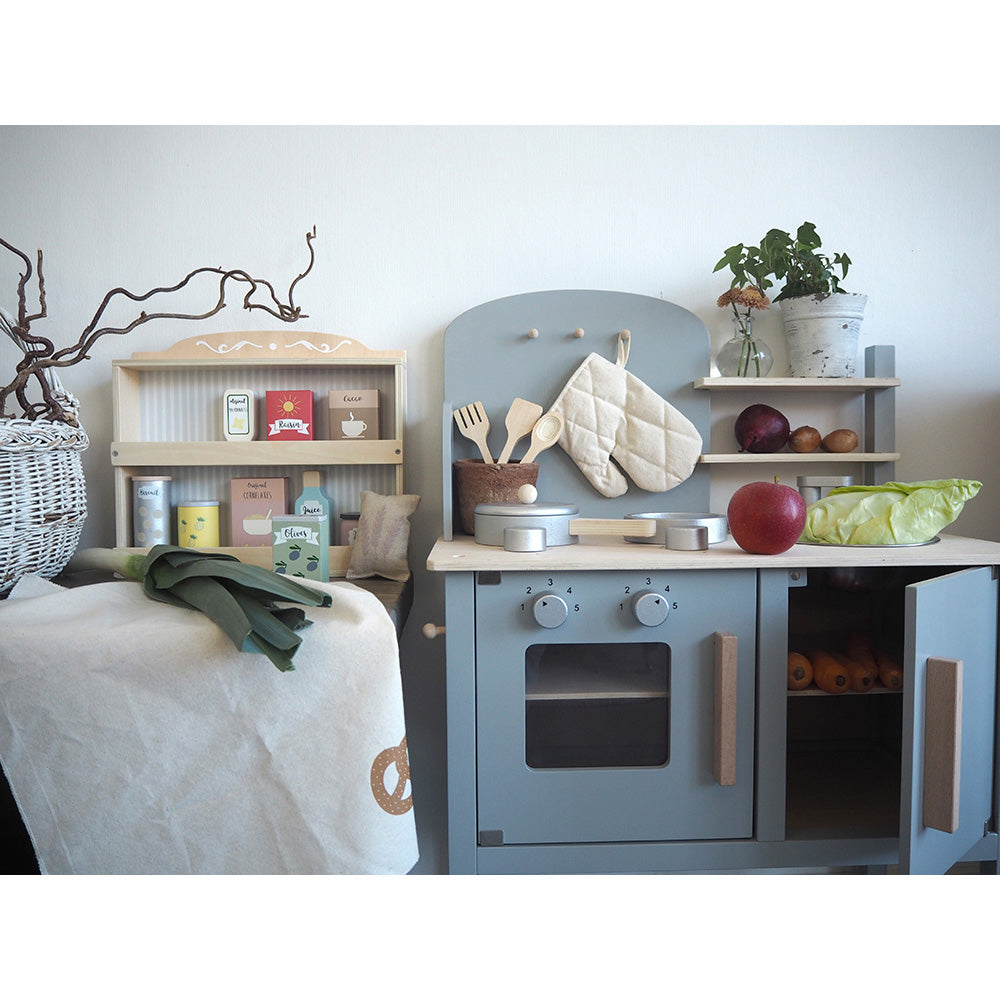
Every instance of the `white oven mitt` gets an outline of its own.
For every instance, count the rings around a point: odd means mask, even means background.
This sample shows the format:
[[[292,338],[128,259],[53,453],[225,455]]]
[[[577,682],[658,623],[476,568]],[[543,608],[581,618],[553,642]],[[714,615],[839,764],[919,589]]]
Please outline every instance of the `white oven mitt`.
[[[561,413],[565,422],[559,443],[575,462],[592,485],[605,497],[618,497],[626,492],[628,483],[617,466],[624,470],[640,488],[652,492],[662,492],[677,486],[691,475],[702,449],[702,439],[694,425],[679,411],[626,369],[629,340],[620,337],[616,365],[592,352],[578,367],[552,406],[552,410]]]

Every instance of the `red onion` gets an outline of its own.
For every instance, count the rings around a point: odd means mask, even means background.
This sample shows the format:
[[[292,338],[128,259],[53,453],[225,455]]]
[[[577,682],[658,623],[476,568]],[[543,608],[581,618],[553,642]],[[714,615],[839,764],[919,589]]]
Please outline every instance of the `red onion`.
[[[741,452],[760,453],[771,453],[779,451],[788,441],[790,433],[790,424],[781,412],[765,404],[753,404],[742,411],[737,418],[735,424],[735,433]]]

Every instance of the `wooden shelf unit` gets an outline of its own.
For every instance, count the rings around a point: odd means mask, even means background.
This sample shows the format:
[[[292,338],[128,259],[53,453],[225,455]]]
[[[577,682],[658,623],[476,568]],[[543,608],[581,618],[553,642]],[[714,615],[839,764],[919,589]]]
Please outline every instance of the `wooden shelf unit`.
[[[901,456],[895,449],[895,414],[894,391],[902,382],[895,374],[894,348],[890,346],[872,346],[865,350],[865,376],[837,378],[795,377],[701,377],[692,381],[693,388],[716,392],[746,394],[760,403],[771,393],[814,392],[864,395],[864,429],[859,435],[862,450],[845,453],[779,451],[772,453],[752,453],[710,452],[699,456],[699,463],[715,465],[762,464],[802,465],[851,464],[863,466],[865,470],[864,482],[869,485],[891,479],[894,475],[894,464]]]
[[[353,338],[292,330],[199,336],[183,339],[162,353],[141,352],[112,363],[113,431],[111,458],[115,481],[116,546],[132,548],[130,479],[135,475],[171,475],[173,504],[209,494],[228,510],[230,478],[243,475],[289,476],[289,505],[297,494],[296,471],[320,469],[333,511],[330,540],[338,539],[337,514],[358,508],[360,487],[393,494],[403,493],[406,353],[402,351],[372,350]],[[221,399],[226,388],[249,387],[257,397],[259,427],[263,425],[263,399],[267,389],[309,388],[314,391],[314,439],[305,441],[226,441],[222,433]],[[379,388],[381,439],[360,441],[328,440],[327,398],[329,390],[344,388]],[[270,547],[221,547],[217,549],[258,565],[270,566]],[[330,576],[343,576],[350,558],[350,546],[330,545]],[[351,481],[338,496],[338,489],[345,479]]]

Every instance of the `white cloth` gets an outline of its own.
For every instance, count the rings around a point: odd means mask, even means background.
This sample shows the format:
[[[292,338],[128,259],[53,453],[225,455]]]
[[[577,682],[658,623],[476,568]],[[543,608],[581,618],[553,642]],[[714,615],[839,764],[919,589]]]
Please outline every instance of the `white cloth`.
[[[564,427],[558,443],[575,462],[588,480],[603,496],[613,498],[626,493],[629,484],[616,464],[641,488],[654,493],[671,489],[690,477],[701,453],[702,438],[690,420],[625,368],[628,355],[628,339],[619,339],[618,360],[615,364],[593,353],[587,356],[571,377],[550,409],[563,415]]]
[[[199,613],[154,602],[133,582],[111,582],[69,590],[28,576],[0,604],[0,757],[44,873],[129,874],[407,873],[418,858],[408,771],[397,637],[383,606],[373,595],[348,583],[315,584],[333,594],[332,608],[307,608],[308,626],[290,672],[280,673],[264,655],[240,653],[216,625]]]

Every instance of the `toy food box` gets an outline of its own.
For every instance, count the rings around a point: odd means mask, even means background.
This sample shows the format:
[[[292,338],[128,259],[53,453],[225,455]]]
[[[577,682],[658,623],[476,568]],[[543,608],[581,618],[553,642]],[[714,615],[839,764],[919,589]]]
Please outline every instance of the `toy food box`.
[[[330,440],[379,440],[379,389],[339,389],[329,391]]]
[[[272,558],[274,571],[290,576],[325,581],[329,580],[329,518],[322,515],[284,515],[272,517]]]
[[[313,409],[313,394],[311,390],[266,390],[266,441],[295,440],[312,440],[314,436]]]
[[[232,478],[230,491],[231,545],[236,547],[251,546],[267,546],[271,544],[271,519],[273,515],[280,515],[288,513],[288,498],[289,486],[287,477],[252,478]]]

